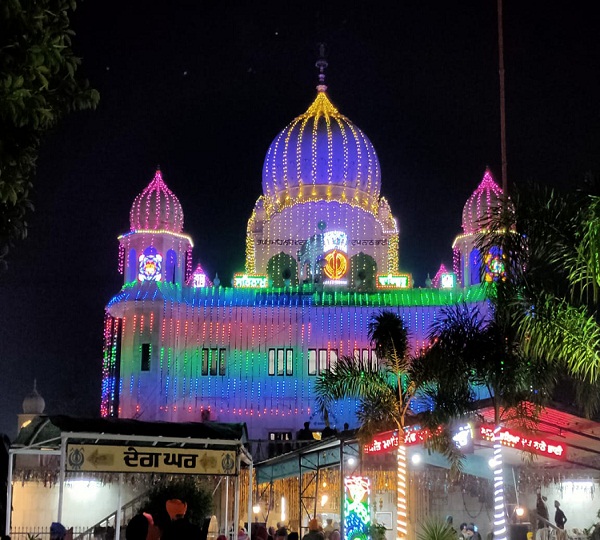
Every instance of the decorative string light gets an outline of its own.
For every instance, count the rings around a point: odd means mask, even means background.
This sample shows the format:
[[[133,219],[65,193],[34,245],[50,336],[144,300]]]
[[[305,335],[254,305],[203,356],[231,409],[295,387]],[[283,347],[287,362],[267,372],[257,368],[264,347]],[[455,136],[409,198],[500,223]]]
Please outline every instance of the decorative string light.
[[[400,442],[397,451],[397,478],[396,482],[397,486],[397,530],[396,532],[398,540],[403,540],[407,537],[408,531],[407,497],[407,471],[406,448],[402,441]]]
[[[501,426],[496,426],[494,433],[493,473],[494,477],[494,528],[493,526],[494,539],[499,540],[507,540],[506,517],[506,513],[504,491],[504,478],[503,469],[502,448],[500,436]]]

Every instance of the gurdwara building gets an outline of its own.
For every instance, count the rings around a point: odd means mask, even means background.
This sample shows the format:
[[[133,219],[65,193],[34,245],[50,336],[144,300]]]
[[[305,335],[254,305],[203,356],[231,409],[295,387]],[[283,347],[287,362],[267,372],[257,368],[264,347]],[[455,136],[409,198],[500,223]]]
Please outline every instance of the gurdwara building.
[[[123,288],[106,306],[101,415],[144,420],[246,422],[251,439],[289,440],[307,420],[317,430],[324,422],[315,409],[314,387],[319,373],[331,368],[342,355],[355,355],[374,363],[378,361],[368,337],[368,324],[374,314],[386,309],[398,313],[409,330],[413,351],[425,346],[430,326],[445,305],[460,302],[486,302],[480,283],[483,264],[493,273],[494,261],[481,257],[474,243],[483,217],[499,204],[502,193],[488,170],[463,210],[463,232],[454,240],[454,271],[441,270],[426,288],[414,288],[410,274],[400,272],[398,220],[381,192],[381,167],[374,147],[364,132],[337,110],[322,83],[311,106],[278,134],[266,152],[262,174],[262,190],[247,224],[245,272],[234,275],[233,287],[223,287],[206,277],[201,266],[192,264],[192,239],[185,234],[182,204],[165,183],[160,169],[131,205],[129,231],[119,237]],[[356,401],[340,401],[329,414],[332,427],[355,426]]]

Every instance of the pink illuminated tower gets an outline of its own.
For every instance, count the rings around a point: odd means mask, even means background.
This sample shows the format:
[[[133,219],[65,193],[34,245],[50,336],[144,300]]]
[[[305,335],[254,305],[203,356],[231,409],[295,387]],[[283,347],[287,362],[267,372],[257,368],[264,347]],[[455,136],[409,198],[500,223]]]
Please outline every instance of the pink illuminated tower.
[[[484,261],[476,244],[478,235],[487,229],[491,218],[499,209],[503,201],[503,191],[495,181],[489,168],[486,168],[482,180],[465,204],[462,215],[462,223],[463,233],[456,237],[453,244],[453,268],[459,282],[463,287],[467,287],[479,284],[486,272],[482,265],[494,266],[494,261]],[[495,253],[487,256],[496,257]]]

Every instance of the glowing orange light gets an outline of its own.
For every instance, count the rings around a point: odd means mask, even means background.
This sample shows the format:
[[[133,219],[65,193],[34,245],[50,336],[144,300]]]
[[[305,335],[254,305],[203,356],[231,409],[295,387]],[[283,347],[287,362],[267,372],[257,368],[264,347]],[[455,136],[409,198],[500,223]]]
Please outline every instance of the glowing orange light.
[[[325,255],[325,260],[326,264],[323,270],[327,277],[333,280],[337,280],[341,278],[346,274],[348,267],[348,260],[346,255],[342,252],[337,250],[333,250]]]

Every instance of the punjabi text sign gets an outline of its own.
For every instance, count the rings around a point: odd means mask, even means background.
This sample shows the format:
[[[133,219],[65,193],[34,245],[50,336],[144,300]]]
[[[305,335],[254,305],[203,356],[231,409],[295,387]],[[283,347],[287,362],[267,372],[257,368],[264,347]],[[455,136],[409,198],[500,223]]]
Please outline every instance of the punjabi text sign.
[[[235,451],[227,450],[209,450],[127,446],[82,445],[70,444],[67,447],[67,455],[66,470],[72,472],[84,471],[89,472],[125,472],[212,475],[236,475],[236,456]]]

